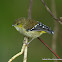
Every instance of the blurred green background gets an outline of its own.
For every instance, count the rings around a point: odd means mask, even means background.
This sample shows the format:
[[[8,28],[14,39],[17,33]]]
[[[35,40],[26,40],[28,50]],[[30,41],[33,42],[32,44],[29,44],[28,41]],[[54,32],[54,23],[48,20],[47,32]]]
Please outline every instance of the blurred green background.
[[[14,55],[20,51],[23,43],[23,40],[24,36],[18,32],[16,30],[13,26],[12,28],[12,23],[13,23],[15,19],[17,19],[21,17],[27,17],[29,4],[29,0],[1,0],[0,3],[0,62],[8,62],[9,59]],[[36,39],[32,41],[29,46],[28,51],[28,58],[27,62],[55,62],[53,61],[43,61],[42,58],[53,58],[53,56],[51,52],[37,39]],[[33,0],[32,3],[32,19],[39,21],[47,25],[48,26],[50,26],[53,31],[54,28],[54,21],[50,15],[46,10],[44,6],[42,4],[40,0]],[[59,28],[58,36],[56,40],[56,52],[61,59],[62,57],[62,25],[58,24],[59,25],[58,29]],[[52,48],[51,45],[52,47],[52,35],[48,34],[43,34],[41,37],[42,40],[47,44],[48,44],[49,47]],[[57,16],[60,17],[62,16],[62,0],[55,0],[55,1]],[[11,62],[22,62],[23,60],[23,53],[22,55],[18,57],[14,60]],[[45,0],[46,3],[51,10],[51,0]],[[59,60],[58,62],[60,62]]]

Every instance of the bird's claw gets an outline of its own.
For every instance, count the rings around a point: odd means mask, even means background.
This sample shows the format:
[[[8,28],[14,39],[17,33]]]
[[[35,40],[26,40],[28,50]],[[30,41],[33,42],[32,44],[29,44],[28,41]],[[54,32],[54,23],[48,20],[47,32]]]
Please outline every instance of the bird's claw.
[[[28,44],[29,43],[24,42],[25,45],[29,47]]]

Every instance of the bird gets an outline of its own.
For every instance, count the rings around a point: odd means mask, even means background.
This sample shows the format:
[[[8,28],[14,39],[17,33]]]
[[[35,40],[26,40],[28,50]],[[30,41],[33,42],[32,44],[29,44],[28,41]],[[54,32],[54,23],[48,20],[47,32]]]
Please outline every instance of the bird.
[[[53,31],[47,26],[38,21],[35,21],[35,20],[23,17],[16,19],[14,23],[11,25],[15,27],[17,31],[18,31],[25,36],[26,36],[32,39],[28,42],[28,44],[34,39],[38,37],[39,37],[44,33],[54,34],[54,31]]]

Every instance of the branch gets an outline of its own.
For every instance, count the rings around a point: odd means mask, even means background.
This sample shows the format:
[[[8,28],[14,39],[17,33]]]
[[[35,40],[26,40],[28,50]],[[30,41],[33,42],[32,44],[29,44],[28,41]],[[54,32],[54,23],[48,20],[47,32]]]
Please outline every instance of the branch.
[[[57,21],[54,21],[54,34],[52,38],[52,50],[56,52],[56,40],[58,36],[59,29]],[[56,16],[57,16],[56,12],[55,1],[56,0],[51,0],[51,7],[52,13]],[[54,56],[53,54],[53,58],[57,58]],[[56,61],[58,60],[54,61],[54,62],[58,62]]]
[[[62,24],[62,20],[59,18],[58,18],[52,14],[52,13],[48,7],[45,3],[44,0],[41,0],[42,3],[46,9],[53,18],[54,19],[61,24]]]
[[[27,62],[27,50],[28,46],[26,46],[24,50],[24,57],[23,62]],[[24,37],[25,43],[28,43],[28,38],[26,37]]]
[[[53,51],[52,52],[51,48],[48,48],[50,47],[46,44],[38,37],[38,38],[49,50],[59,59],[60,59],[58,55]],[[60,60],[61,62],[62,62],[62,60]]]
[[[31,19],[31,14],[32,4],[32,0],[29,0],[29,4],[28,13],[28,18]]]
[[[11,58],[8,62],[10,62],[14,60],[15,58],[19,56],[23,53],[26,46],[26,44],[23,44],[21,51],[21,52],[18,53]]]
[[[29,4],[28,13],[28,18],[31,19],[31,12],[32,4],[32,0],[29,0]],[[23,62],[27,62],[27,48],[29,47],[26,46],[24,52],[24,57]],[[28,43],[28,38],[27,37],[23,38],[27,41],[25,41],[26,45]]]

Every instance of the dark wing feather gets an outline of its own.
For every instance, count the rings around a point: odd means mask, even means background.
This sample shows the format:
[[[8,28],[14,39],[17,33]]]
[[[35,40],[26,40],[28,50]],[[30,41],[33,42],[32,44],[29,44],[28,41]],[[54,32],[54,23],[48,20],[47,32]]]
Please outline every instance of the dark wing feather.
[[[39,22],[31,29],[26,30],[29,31],[44,31],[48,33],[53,34],[54,32],[50,30],[51,29],[47,26]]]

